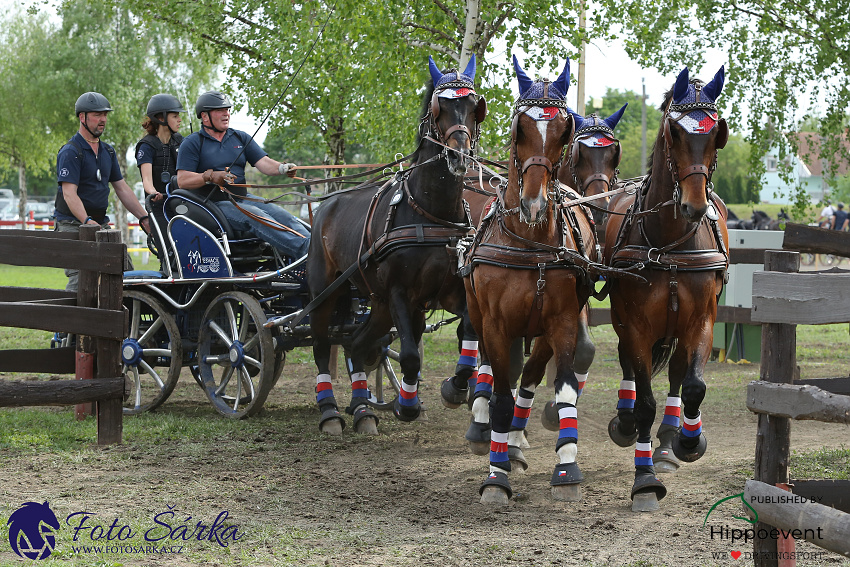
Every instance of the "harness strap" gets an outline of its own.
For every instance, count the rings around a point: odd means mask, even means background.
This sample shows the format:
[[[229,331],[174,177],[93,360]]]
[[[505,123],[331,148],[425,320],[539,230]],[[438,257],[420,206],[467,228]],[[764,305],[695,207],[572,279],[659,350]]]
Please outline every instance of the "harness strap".
[[[673,265],[670,268],[669,297],[666,328],[664,337],[663,348],[668,349],[672,346],[674,339],[674,333],[677,326],[679,310],[678,295],[677,266]]]
[[[524,338],[524,352],[525,356],[530,356],[531,343],[534,337],[538,336],[542,333],[540,328],[541,324],[545,287],[546,283],[545,278],[546,263],[539,263],[538,267],[540,271],[537,283],[537,289],[535,297],[531,307],[526,334]]]

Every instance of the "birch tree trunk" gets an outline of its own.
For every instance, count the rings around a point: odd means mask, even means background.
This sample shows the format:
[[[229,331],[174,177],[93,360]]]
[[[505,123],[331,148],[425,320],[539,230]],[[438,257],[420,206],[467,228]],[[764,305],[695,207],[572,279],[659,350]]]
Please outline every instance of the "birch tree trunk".
[[[462,46],[459,63],[459,70],[465,69],[475,51],[475,44],[477,37],[477,31],[479,20],[480,0],[466,0],[466,19]]]

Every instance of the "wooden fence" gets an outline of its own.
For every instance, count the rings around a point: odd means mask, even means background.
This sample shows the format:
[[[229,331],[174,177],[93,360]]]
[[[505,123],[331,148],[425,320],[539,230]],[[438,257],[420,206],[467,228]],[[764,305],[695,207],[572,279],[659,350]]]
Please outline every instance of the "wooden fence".
[[[754,479],[746,483],[744,498],[759,514],[754,533],[769,536],[754,539],[754,562],[759,567],[793,565],[792,555],[780,553],[789,549],[786,539],[769,537],[772,529],[796,530],[795,535],[823,548],[850,557],[850,485],[850,481],[796,480],[789,479],[788,465],[790,452],[790,419],[801,419],[850,424],[850,379],[845,377],[813,380],[800,379],[796,358],[796,324],[847,323],[850,319],[850,271],[833,270],[828,273],[799,273],[799,252],[767,251],[764,262],[765,271],[754,273],[752,321],[762,324],[762,340],[760,380],[748,385],[747,407],[759,415]],[[850,234],[789,224],[782,247],[808,252],[837,254],[850,257]],[[795,498],[783,498],[785,486],[798,497],[815,498],[826,505]]]
[[[79,291],[73,294],[62,290],[34,288],[0,287],[0,326],[36,329],[77,335],[76,347],[49,349],[16,349],[0,350],[0,371],[60,374],[76,374],[77,380],[13,382],[0,380],[0,407],[44,405],[70,405],[96,402],[97,426],[97,442],[101,445],[121,442],[125,380],[121,373],[120,345],[126,333],[125,313],[122,302],[122,281],[124,248],[118,231],[83,226],[79,234],[17,230],[0,230],[0,263],[21,266],[42,266],[80,270]]]

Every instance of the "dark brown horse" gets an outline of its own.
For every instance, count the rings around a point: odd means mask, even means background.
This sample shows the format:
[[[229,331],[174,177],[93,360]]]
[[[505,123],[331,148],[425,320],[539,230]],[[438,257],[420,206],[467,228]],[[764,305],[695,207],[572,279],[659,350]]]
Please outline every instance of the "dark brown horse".
[[[645,277],[649,281],[643,285],[612,278],[609,287],[613,326],[619,338],[619,355],[623,376],[619,392],[618,415],[609,425],[609,434],[621,447],[635,444],[635,481],[631,492],[634,510],[654,510],[667,491],[656,475],[655,464],[662,464],[665,472],[678,468],[679,460],[690,462],[702,457],[706,447],[699,408],[706,392],[702,374],[711,352],[713,325],[728,263],[728,237],[725,224],[726,207],[712,191],[711,176],[716,166],[717,150],[724,147],[729,136],[725,120],[719,119],[715,102],[723,87],[723,68],[708,85],[689,78],[687,67],[667,94],[661,108],[663,115],[646,177],[638,191],[614,196],[609,205],[610,210],[625,216],[610,216],[606,231],[605,261],[609,266],[628,269]],[[651,449],[651,430],[657,412],[650,379],[669,364],[670,387],[663,420],[657,434],[661,443],[653,456]],[[680,405],[683,405],[684,423],[680,425]]]
[[[579,315],[593,287],[588,270],[595,257],[596,249],[589,211],[561,206],[569,198],[557,183],[558,169],[565,164],[565,149],[573,138],[574,124],[564,99],[569,85],[569,61],[556,82],[532,82],[513,58],[521,95],[515,106],[511,130],[512,143],[507,184],[499,189],[499,198],[490,216],[484,221],[466,258],[464,269],[469,317],[481,341],[482,364],[479,370],[478,385],[491,384],[492,426],[489,473],[481,488],[482,503],[506,504],[512,493],[507,475],[510,470],[509,446],[518,448],[535,390],[542,379],[547,361],[554,355],[557,365],[556,398],[561,416],[561,433],[556,447],[560,459],[552,478],[553,492],[558,499],[576,500],[582,475],[575,461],[577,437],[575,407],[579,384],[572,368]],[[515,404],[509,377],[511,343],[518,337],[526,338],[526,352],[531,339],[537,337],[525,366]],[[485,396],[475,398],[473,413],[488,407]]]
[[[327,199],[314,218],[307,270],[311,295],[318,296],[345,271],[357,265],[350,278],[361,294],[371,300],[370,317],[355,330],[349,350],[352,400],[347,410],[354,415],[355,430],[376,433],[377,419],[367,405],[370,398],[363,365],[378,341],[395,325],[400,341],[400,364],[403,374],[402,390],[393,407],[396,417],[404,421],[416,420],[422,410],[417,391],[421,362],[418,347],[425,325],[425,311],[435,300],[452,313],[462,313],[465,301],[461,280],[456,276],[457,260],[446,251],[471,229],[462,199],[463,182],[467,161],[478,139],[478,126],[487,113],[485,100],[474,92],[475,58],[463,73],[453,70],[443,73],[430,61],[434,90],[426,95],[420,130],[423,135],[412,164],[384,185],[346,193]],[[311,331],[314,342],[314,358],[318,368],[317,401],[322,415],[319,428],[331,434],[340,434],[345,423],[339,411],[330,381],[329,362],[334,308],[350,309],[350,286],[345,284],[329,295],[311,315]]]

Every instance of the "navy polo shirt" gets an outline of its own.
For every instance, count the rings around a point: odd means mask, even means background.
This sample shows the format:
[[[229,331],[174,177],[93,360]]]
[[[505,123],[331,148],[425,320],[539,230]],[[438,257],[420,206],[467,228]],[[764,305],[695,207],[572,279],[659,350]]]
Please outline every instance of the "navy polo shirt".
[[[208,169],[216,171],[222,171],[230,165],[230,172],[236,176],[236,183],[245,183],[245,166],[246,162],[254,165],[267,154],[247,133],[229,128],[220,142],[203,129],[186,137],[180,147],[176,169],[198,173],[202,173]],[[230,190],[236,194],[246,195],[247,191],[245,187],[236,187]]]
[[[114,150],[110,151],[106,147],[112,148],[101,140],[96,156],[89,143],[78,133],[71,139],[77,147],[69,143],[63,146],[58,153],[56,171],[59,185],[58,192],[62,192],[61,183],[71,183],[77,185],[77,194],[88,211],[107,210],[109,202],[109,183],[117,182],[123,178]],[[73,216],[62,213],[57,210],[53,213],[58,220],[75,220]],[[96,179],[98,169],[101,173],[101,180]]]
[[[150,144],[144,143],[140,143],[138,151],[136,157],[137,166],[147,163],[148,164],[153,164],[153,160],[155,153],[154,148]]]

